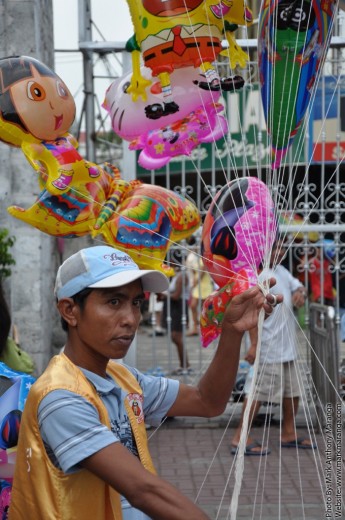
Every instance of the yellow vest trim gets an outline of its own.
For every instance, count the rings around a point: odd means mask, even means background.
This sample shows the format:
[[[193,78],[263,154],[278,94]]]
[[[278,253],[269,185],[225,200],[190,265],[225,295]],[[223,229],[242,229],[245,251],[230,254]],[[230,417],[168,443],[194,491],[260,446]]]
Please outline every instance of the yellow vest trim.
[[[18,444],[17,457],[9,516],[9,520],[79,520],[83,518],[97,518],[97,520],[122,520],[120,497],[118,493],[96,476],[84,469],[70,475],[66,475],[52,464],[46,452],[40,435],[37,414],[39,404],[45,395],[51,391],[58,389],[68,390],[82,396],[97,408],[101,423],[110,428],[109,418],[105,407],[92,384],[87,380],[82,371],[63,354],[53,357],[46,370],[31,388],[24,410]],[[136,406],[136,395],[142,405],[142,390],[135,378],[123,365],[110,361],[106,371],[127,394],[125,405],[142,464],[148,470],[154,473],[155,471],[149,452],[145,425],[142,414],[138,412]]]

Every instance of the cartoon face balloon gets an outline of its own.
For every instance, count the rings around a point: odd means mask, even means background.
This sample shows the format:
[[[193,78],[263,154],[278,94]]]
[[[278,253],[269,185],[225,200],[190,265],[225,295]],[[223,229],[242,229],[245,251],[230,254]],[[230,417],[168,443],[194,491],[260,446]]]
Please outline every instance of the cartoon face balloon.
[[[82,158],[77,150],[78,144],[75,138],[66,132],[73,121],[75,113],[74,100],[62,80],[46,66],[33,58],[25,57],[13,57],[0,60],[0,139],[11,145],[20,147],[33,168],[37,171],[40,193],[34,204],[27,209],[12,205],[8,210],[11,215],[51,235],[69,237],[101,234],[107,242],[130,253],[140,266],[160,269],[170,275],[174,274],[174,270],[163,263],[171,243],[186,238],[200,226],[200,216],[195,204],[162,187],[141,185],[138,181],[127,182],[121,179],[118,170],[110,167],[111,172]]]
[[[38,173],[40,188],[46,188],[50,194],[59,195],[69,190],[72,184],[77,185],[95,182],[100,176],[100,167],[84,160],[77,151],[78,144],[76,139],[67,132],[75,117],[75,102],[65,83],[49,68],[44,64],[33,58],[24,56],[17,56],[0,59],[0,139],[10,145],[20,147],[28,161]]]
[[[212,92],[199,89],[197,85],[203,78],[200,72],[191,67],[175,70],[171,75],[172,90],[174,99],[179,104],[179,113],[167,115],[162,119],[154,120],[146,117],[146,106],[156,107],[157,111],[161,109],[164,102],[164,98],[160,82],[152,77],[150,69],[141,66],[141,75],[152,84],[146,91],[146,100],[139,99],[134,103],[128,89],[132,74],[130,73],[114,81],[107,90],[104,101],[102,106],[107,110],[110,116],[112,127],[115,133],[127,141],[131,141],[147,133],[163,126],[168,126],[187,115],[200,106],[204,106],[209,103],[219,101],[220,92]]]
[[[48,67],[32,57],[21,56],[0,59],[0,140],[14,146],[20,146],[24,142],[37,142],[43,140],[54,140],[67,132],[75,117],[75,103],[73,97],[64,82]]]
[[[277,227],[272,198],[266,185],[255,177],[244,177],[230,182],[219,191],[211,205],[205,218],[202,234],[202,253],[204,260],[204,264],[214,280],[221,288],[236,277],[236,274],[241,273],[242,278],[247,277],[250,285],[255,285],[257,278],[256,273],[263,261],[269,254],[276,237]]]
[[[151,119],[166,117],[179,111],[179,106],[173,96],[170,75],[176,69],[189,67],[200,68],[204,78],[197,84],[200,89],[215,91],[233,91],[243,86],[244,82],[243,78],[239,76],[220,78],[214,64],[219,54],[223,51],[222,42],[225,33],[233,33],[237,23],[250,24],[252,20],[251,12],[245,6],[243,0],[223,1],[219,2],[200,0],[127,0],[129,7],[135,31],[135,37],[127,43],[127,49],[132,51],[133,75],[129,89],[134,98],[144,94],[147,83],[140,74],[140,51],[145,65],[150,68],[154,77],[158,77],[164,93],[164,100],[161,111],[157,112],[156,107],[151,105],[147,105],[146,116]],[[228,41],[230,46],[232,41],[230,37]]]

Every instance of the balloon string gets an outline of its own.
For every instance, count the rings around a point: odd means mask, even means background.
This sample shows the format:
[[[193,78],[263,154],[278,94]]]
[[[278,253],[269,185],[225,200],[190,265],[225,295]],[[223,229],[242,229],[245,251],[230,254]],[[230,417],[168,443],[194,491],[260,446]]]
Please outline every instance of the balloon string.
[[[250,411],[254,400],[254,396],[256,389],[256,383],[257,379],[260,355],[262,331],[265,314],[263,308],[260,312],[258,322],[258,332],[257,351],[254,366],[253,380],[251,386],[247,399],[247,403],[243,418],[243,420],[239,443],[236,455],[235,470],[235,483],[232,496],[230,508],[230,516],[231,520],[236,520],[237,515],[238,503],[242,484],[244,469],[244,453],[247,441],[247,435],[249,428]]]

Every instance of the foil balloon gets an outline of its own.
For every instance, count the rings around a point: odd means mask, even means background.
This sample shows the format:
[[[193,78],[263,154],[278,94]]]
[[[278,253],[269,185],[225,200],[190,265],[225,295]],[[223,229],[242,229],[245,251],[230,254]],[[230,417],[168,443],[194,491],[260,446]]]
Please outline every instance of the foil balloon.
[[[271,138],[272,146],[272,167],[275,169],[279,167],[302,123],[311,99],[314,87],[324,61],[330,41],[330,30],[337,3],[336,0],[330,0],[326,2],[321,0],[302,0],[296,1],[276,0],[265,0],[259,16],[259,25],[258,48],[261,92],[267,127]]]
[[[159,269],[170,277],[175,271],[164,262],[168,250],[171,244],[188,237],[200,226],[200,215],[194,203],[172,191],[159,186],[144,184],[139,181],[126,181],[122,179],[118,170],[109,165],[110,172],[103,168],[95,182],[75,185],[71,183],[68,191],[58,195],[52,194],[44,188],[31,208],[25,209],[15,206],[8,209],[11,215],[35,227],[41,231],[54,236],[65,237],[85,236],[89,234],[102,236],[107,243],[121,250],[128,252],[140,268]]]
[[[274,205],[268,189],[264,183],[255,177],[244,177],[229,182],[217,193],[206,215],[202,232],[202,253],[206,267],[216,284],[222,287],[237,273],[244,269],[251,284],[255,284],[257,278],[256,274],[262,263],[266,254],[270,251],[275,239],[277,228],[277,222],[274,213]]]
[[[145,91],[150,83],[140,75],[140,52],[145,66],[150,68],[154,77],[158,76],[164,95],[163,103],[159,109],[154,105],[147,104],[146,116],[151,119],[157,119],[178,112],[180,107],[173,97],[170,75],[175,69],[192,66],[199,68],[204,77],[198,84],[199,88],[214,91],[233,91],[243,86],[244,82],[241,76],[220,78],[213,64],[223,49],[221,44],[225,33],[232,34],[227,39],[235,62],[247,59],[234,43],[233,32],[238,24],[249,25],[252,21],[252,15],[249,9],[245,7],[243,0],[217,0],[168,0],[164,2],[160,0],[127,0],[136,34],[127,44],[127,50],[132,51],[133,75],[128,90],[135,100],[140,96],[146,97]]]
[[[101,226],[99,230],[107,242],[122,250],[128,252],[135,262],[143,269],[159,269],[168,276],[173,276],[175,270],[164,262],[168,250],[172,244],[190,236],[199,227],[201,222],[200,215],[194,203],[174,192],[159,186],[143,184],[135,180],[133,186],[130,182],[125,195],[117,204],[116,212],[110,217],[107,224],[103,224],[104,216],[107,220],[107,206],[112,205],[112,198],[105,204],[103,214],[100,214],[96,227]]]
[[[34,58],[23,56],[0,59],[0,140],[12,146],[20,147],[30,163],[38,173],[40,186],[45,188],[52,194],[57,195],[70,189],[71,181],[84,183],[93,181],[100,176],[99,167],[84,160],[77,151],[78,144],[75,138],[67,132],[75,117],[75,102],[65,83],[48,67]]]
[[[72,96],[64,82],[48,67],[34,58],[23,56],[14,56],[0,59],[0,139],[8,144],[19,147],[25,142],[37,143],[43,140],[53,140],[67,132],[75,117],[75,104]]]
[[[220,104],[211,103],[205,107],[200,107],[186,117],[160,129],[152,131],[131,142],[130,149],[135,150],[142,150],[138,159],[138,163],[143,167],[149,169],[156,169],[164,166],[174,157],[184,155],[190,156],[192,151],[201,143],[216,141],[225,135],[227,131],[227,122],[223,115],[220,114],[224,107]]]
[[[190,67],[175,70],[170,76],[173,96],[179,107],[178,114],[167,114],[163,119],[150,119],[146,117],[145,109],[149,105],[159,111],[163,108],[164,96],[161,85],[157,78],[153,78],[150,69],[146,67],[141,67],[141,75],[151,83],[150,87],[146,89],[146,102],[140,98],[134,103],[128,90],[132,74],[131,72],[113,81],[107,90],[102,106],[108,111],[113,129],[116,134],[127,141],[133,140],[163,126],[168,126],[186,116],[199,107],[214,102],[219,102],[220,92],[215,92],[200,89],[197,84],[204,79],[199,70]]]
[[[88,161],[84,160],[77,150],[78,144],[77,140],[69,133],[52,141],[42,141],[39,143],[28,143],[24,142],[21,147],[27,159],[33,167],[38,173],[41,187],[45,186],[49,193],[56,195],[68,191],[72,186],[76,187],[80,184],[85,184],[89,182],[93,182],[101,176],[101,168],[97,165]]]
[[[9,207],[8,212],[14,217],[52,236],[73,238],[90,234],[95,225],[102,206],[111,195],[112,191],[113,181],[112,175],[104,169],[100,169],[100,175],[91,182],[78,182],[73,178],[66,188],[58,193],[49,189],[45,184],[45,180],[43,175],[39,180],[41,190],[37,198],[31,207],[25,209],[15,205]]]
[[[232,281],[228,283],[220,289],[207,297],[203,304],[200,319],[201,342],[203,347],[207,347],[212,342],[220,335],[223,318],[227,307],[234,296],[243,292],[249,288],[250,284],[245,271],[243,270],[233,276]]]
[[[267,258],[275,240],[277,231],[277,221],[274,214],[274,205],[268,189],[264,183],[255,177],[244,177],[229,182],[216,195],[206,215],[202,231],[202,244],[201,251],[205,267],[209,272],[214,281],[221,289],[226,287],[226,291],[221,291],[221,299],[217,293],[203,306],[203,318],[201,332],[204,344],[216,338],[220,330],[222,316],[228,300],[235,291],[241,291],[257,283],[257,272]]]
[[[16,459],[16,449],[22,414],[29,390],[35,380],[33,376],[12,370],[4,363],[0,362],[0,378],[1,382],[0,395],[0,518],[6,519],[10,502],[13,476]]]

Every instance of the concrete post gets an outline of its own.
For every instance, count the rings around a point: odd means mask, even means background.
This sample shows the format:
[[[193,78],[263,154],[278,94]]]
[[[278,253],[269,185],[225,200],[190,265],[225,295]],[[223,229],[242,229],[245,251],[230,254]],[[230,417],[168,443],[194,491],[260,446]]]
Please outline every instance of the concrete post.
[[[17,325],[22,345],[33,357],[37,368],[36,373],[40,374],[47,364],[51,356],[52,332],[52,321],[56,316],[52,290],[57,261],[55,239],[8,215],[6,209],[9,205],[16,205],[26,208],[30,207],[38,196],[39,189],[35,173],[20,150],[0,143],[0,226],[9,228],[11,235],[16,237],[16,242],[12,252],[16,261],[10,280],[6,284],[13,322]],[[53,68],[53,21],[51,0],[0,0],[0,58],[15,55],[28,55],[36,58]]]

